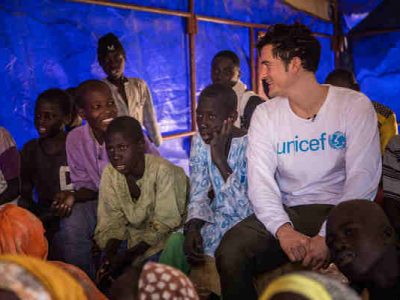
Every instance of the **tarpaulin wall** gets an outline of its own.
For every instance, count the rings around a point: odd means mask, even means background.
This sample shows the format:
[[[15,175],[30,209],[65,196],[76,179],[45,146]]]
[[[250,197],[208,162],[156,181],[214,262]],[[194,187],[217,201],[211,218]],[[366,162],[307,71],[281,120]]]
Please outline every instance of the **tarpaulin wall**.
[[[354,37],[352,40],[352,46],[355,72],[362,91],[373,100],[384,104],[396,112],[398,122],[400,117],[400,32],[387,33],[361,37]]]
[[[186,132],[191,131],[189,51],[186,18],[117,8],[56,0],[27,0],[21,1],[13,0],[0,3],[0,69],[1,75],[0,126],[6,127],[14,137],[20,147],[30,139],[37,136],[33,123],[33,115],[35,99],[39,93],[48,88],[56,87],[65,88],[77,86],[82,80],[105,77],[97,62],[96,53],[97,39],[106,32],[114,32],[120,39],[126,50],[127,56],[126,73],[127,77],[139,77],[147,81],[153,94],[156,111],[163,134]],[[318,80],[323,81],[326,75],[333,67],[333,57],[330,47],[331,24],[296,11],[278,1],[197,0],[195,4],[195,14],[263,24],[301,22],[307,25],[315,32],[322,33],[318,37],[323,47],[320,69],[317,74]],[[199,21],[195,50],[197,95],[210,81],[210,63],[213,56],[217,51],[228,49],[235,51],[241,59],[242,79],[250,88],[250,42],[249,29],[245,27]],[[189,137],[165,141],[161,148],[163,155],[187,169]],[[132,0],[125,3],[137,4],[188,12],[188,1],[184,0],[170,1],[166,0]]]

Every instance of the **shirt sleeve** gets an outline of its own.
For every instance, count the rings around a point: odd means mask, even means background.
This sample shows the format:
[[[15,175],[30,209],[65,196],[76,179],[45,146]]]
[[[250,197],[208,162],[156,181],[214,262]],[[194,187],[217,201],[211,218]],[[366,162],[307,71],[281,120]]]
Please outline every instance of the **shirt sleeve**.
[[[232,168],[233,172],[222,186],[218,194],[220,194],[219,196],[223,198],[223,202],[226,206],[225,210],[228,215],[230,210],[235,215],[242,219],[246,218],[252,211],[252,207],[249,201],[248,197],[247,162],[246,156],[247,144],[247,138],[244,138],[241,147],[237,149],[238,153],[235,156],[236,165]]]
[[[180,227],[183,223],[186,212],[188,193],[188,179],[184,173],[183,170],[177,167],[163,167],[157,175],[155,207],[153,216],[149,227],[145,229],[142,235],[142,240],[151,246],[155,245],[168,238],[169,234],[174,230]]]
[[[97,213],[97,223],[94,237],[98,245],[102,249],[104,249],[110,239],[127,240],[128,236],[126,225],[126,221],[122,209],[118,204],[118,192],[115,188],[114,180],[111,171],[110,164],[103,172],[100,184],[99,193],[99,197]]]
[[[257,107],[253,115],[249,131],[249,141],[247,153],[248,169],[249,198],[253,206],[254,211],[258,219],[264,224],[266,228],[271,234],[275,235],[280,226],[286,223],[292,223],[284,209],[279,188],[275,178],[275,174],[277,167],[277,155],[274,150],[273,137],[274,136],[269,119],[266,103]]]
[[[382,124],[380,128],[381,153],[383,154],[385,150],[387,144],[388,144],[392,137],[398,134],[398,128],[395,114],[393,113],[389,115],[389,116]]]
[[[154,110],[153,101],[150,91],[146,83],[143,80],[142,85],[142,97],[144,100],[144,105],[143,110],[144,108],[143,117],[143,123],[149,134],[151,139],[152,139],[156,146],[160,146],[162,142],[162,138],[159,127],[157,121],[156,115]]]
[[[394,136],[388,144],[385,151],[383,158],[383,171],[382,178],[384,194],[385,199],[389,198],[400,202],[400,136]]]
[[[5,180],[10,180],[19,177],[20,173],[20,158],[19,153],[14,140],[10,134],[4,128],[0,128],[0,169],[3,174]]]
[[[84,165],[82,157],[82,152],[80,149],[80,145],[83,141],[78,136],[74,135],[74,131],[67,135],[66,148],[67,160],[70,172],[71,181],[73,185],[75,190],[78,190],[82,188],[86,188],[95,191],[99,190],[90,179],[90,177]]]
[[[354,103],[348,111],[346,117],[346,142],[345,165],[346,178],[345,182],[343,195],[337,204],[346,201],[354,199],[367,199],[372,201],[376,194],[381,175],[382,166],[380,144],[376,113],[369,99],[361,93]],[[319,235],[325,236],[325,222],[321,228]]]
[[[195,218],[203,220],[210,223],[214,223],[214,214],[210,207],[210,200],[208,196],[208,193],[211,187],[211,182],[207,160],[207,151],[205,148],[199,135],[193,136],[190,157],[190,201],[188,207],[188,216],[187,221]]]
[[[31,142],[27,142],[22,149],[20,154],[21,160],[21,195],[23,199],[29,203],[29,205],[34,205],[31,202],[33,198],[33,191],[34,185],[33,178],[35,170],[34,164],[35,160],[33,153],[34,149],[33,148],[34,144]]]

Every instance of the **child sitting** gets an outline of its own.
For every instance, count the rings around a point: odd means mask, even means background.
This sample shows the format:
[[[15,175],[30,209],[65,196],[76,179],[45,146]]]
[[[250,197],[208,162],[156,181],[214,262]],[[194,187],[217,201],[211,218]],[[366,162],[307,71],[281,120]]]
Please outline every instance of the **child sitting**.
[[[72,190],[72,186],[70,179],[65,147],[67,134],[64,130],[64,126],[70,121],[71,104],[70,99],[68,94],[62,90],[58,89],[49,89],[40,94],[37,99],[35,109],[34,124],[39,135],[39,139],[34,139],[25,144],[21,152],[21,179],[22,183],[21,194],[22,198],[21,202],[21,206],[27,208],[37,215],[43,223],[46,230],[46,236],[50,245],[50,250],[49,257],[52,259],[58,258],[58,248],[56,233],[58,230],[59,219],[54,213],[51,206],[55,197],[58,192]],[[34,194],[38,197],[35,199]]]
[[[72,130],[68,135],[66,142],[66,148],[68,163],[74,188],[74,192],[62,192],[58,194],[53,205],[59,215],[63,217],[60,223],[60,235],[63,241],[62,256],[64,261],[79,267],[83,270],[94,280],[95,268],[91,250],[93,245],[92,239],[96,223],[98,189],[102,172],[108,162],[107,154],[105,148],[104,135],[108,125],[117,115],[117,110],[109,88],[104,82],[97,80],[89,80],[80,84],[76,91],[76,96],[75,100],[78,107],[79,116],[86,120],[86,124]]]
[[[0,126],[0,207],[4,204],[12,201],[16,202],[21,190],[19,189],[20,183],[19,179],[20,173],[20,159],[18,151],[16,147],[16,143],[8,131],[4,128]]]
[[[132,117],[124,116],[113,120],[109,126],[105,136],[106,148],[110,163],[104,170],[100,185],[97,224],[94,237],[99,247],[105,251],[106,260],[99,276],[103,276],[108,273],[116,277],[122,269],[140,256],[157,260],[157,255],[163,250],[165,242],[171,233],[182,225],[186,214],[186,209],[188,189],[188,180],[183,170],[164,159],[144,152],[144,138],[140,123]],[[118,251],[123,241],[127,241],[128,250]]]
[[[202,265],[206,260],[214,263],[213,256],[223,236],[231,227],[251,214],[252,208],[247,195],[247,171],[246,162],[247,136],[245,131],[233,125],[238,115],[236,110],[237,104],[237,97],[235,93],[230,87],[219,84],[214,84],[207,87],[201,92],[196,112],[196,116],[199,133],[193,138],[190,159],[191,174],[190,179],[191,184],[190,199],[188,210],[188,221],[185,226],[185,232],[184,251],[190,265]]]
[[[370,300],[383,299],[387,300],[394,299],[400,299],[400,256],[396,245],[397,243],[396,234],[391,226],[387,217],[381,208],[376,203],[364,200],[352,200],[341,203],[330,211],[327,223],[327,232],[326,241],[332,256],[333,261],[339,269],[350,281],[356,287],[369,289]]]

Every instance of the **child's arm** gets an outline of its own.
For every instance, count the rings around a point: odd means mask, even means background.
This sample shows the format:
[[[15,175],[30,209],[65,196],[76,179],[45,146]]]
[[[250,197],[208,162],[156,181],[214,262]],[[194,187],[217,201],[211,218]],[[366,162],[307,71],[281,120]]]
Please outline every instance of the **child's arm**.
[[[157,118],[154,109],[152,96],[146,83],[143,81],[142,86],[141,84],[142,90],[142,96],[144,100],[143,115],[143,121],[144,125],[148,132],[152,141],[153,141],[156,146],[160,146],[162,142],[162,138],[160,130],[157,122]]]
[[[35,170],[35,164],[34,166],[35,161],[33,153],[32,154],[33,149],[32,144],[28,142],[29,143],[25,144],[20,154],[21,160],[21,196],[20,205],[25,208],[33,212],[37,215],[39,213],[33,200],[33,191],[34,187],[33,178]]]

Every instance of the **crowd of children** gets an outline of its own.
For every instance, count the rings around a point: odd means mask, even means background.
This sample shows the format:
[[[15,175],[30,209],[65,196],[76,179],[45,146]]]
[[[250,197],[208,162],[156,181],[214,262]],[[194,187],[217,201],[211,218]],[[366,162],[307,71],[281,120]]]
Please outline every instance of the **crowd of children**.
[[[266,87],[268,100],[263,100],[240,81],[240,62],[236,54],[227,50],[216,53],[211,63],[211,84],[200,93],[196,110],[197,133],[192,137],[189,178],[182,169],[160,156],[157,148],[162,142],[149,88],[142,79],[125,77],[124,69],[127,56],[118,38],[112,32],[99,39],[97,52],[99,63],[107,76],[104,80],[90,79],[66,91],[54,87],[37,96],[33,120],[39,137],[27,142],[19,153],[13,139],[4,127],[0,129],[0,299],[217,299],[323,299],[372,299],[400,299],[400,256],[398,248],[400,229],[400,140],[394,113],[388,108],[363,96],[352,72],[337,69],[327,77],[326,84],[319,84],[315,77],[320,57],[320,44],[307,27],[301,24],[287,25],[278,24],[270,27],[258,46],[261,65],[259,74]],[[379,206],[374,200],[379,189],[384,195]]]

